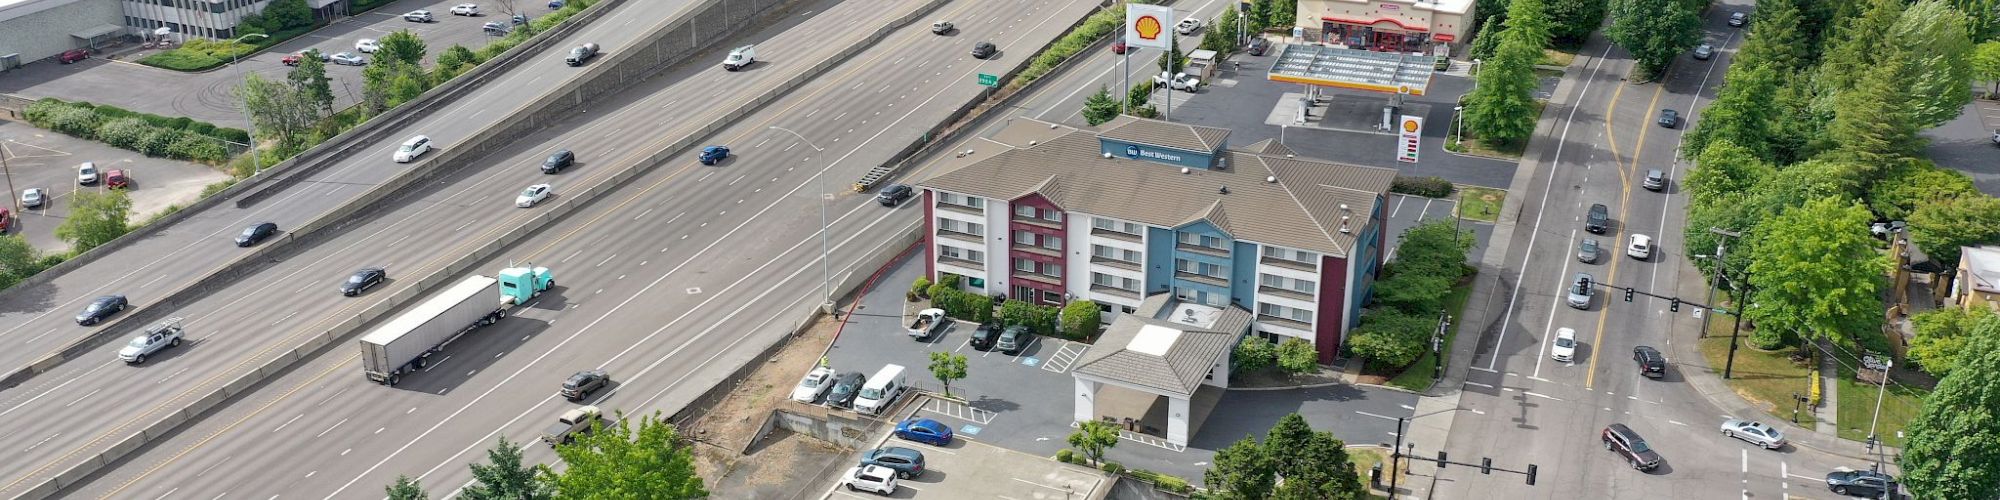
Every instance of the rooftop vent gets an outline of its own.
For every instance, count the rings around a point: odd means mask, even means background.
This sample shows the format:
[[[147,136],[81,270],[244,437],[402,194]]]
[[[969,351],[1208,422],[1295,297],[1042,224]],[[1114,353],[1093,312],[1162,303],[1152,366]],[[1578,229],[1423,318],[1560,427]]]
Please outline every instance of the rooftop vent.
[[[1276,177],[1274,176],[1267,176],[1266,178],[1266,182],[1269,183],[1276,183],[1277,181]]]
[[[1338,205],[1338,208],[1343,211],[1350,211],[1350,210],[1349,206],[1343,203]]]
[[[1184,167],[1179,170],[1183,174],[1189,174],[1191,173],[1191,169],[1186,167]]]
[[[1032,140],[1028,143],[1031,147],[1037,145],[1038,143],[1038,141]]]
[[[1227,170],[1228,166],[1228,158],[1225,156],[1217,158],[1216,170]]]
[[[1350,216],[1343,215],[1341,219],[1341,225],[1339,229],[1339,232],[1346,234],[1351,232],[1351,228],[1349,224]]]
[[[1104,152],[1103,155],[1104,158],[1109,159],[1113,158],[1113,154],[1109,152]]]
[[[1229,194],[1229,190],[1228,189],[1225,184],[1225,186],[1221,186],[1219,189],[1219,193],[1225,195]]]

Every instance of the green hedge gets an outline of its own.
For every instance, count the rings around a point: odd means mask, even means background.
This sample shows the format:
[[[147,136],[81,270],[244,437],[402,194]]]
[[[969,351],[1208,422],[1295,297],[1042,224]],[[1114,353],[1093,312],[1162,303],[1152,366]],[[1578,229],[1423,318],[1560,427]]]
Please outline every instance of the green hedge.
[[[34,103],[25,109],[24,118],[33,125],[76,137],[99,140],[115,147],[136,151],[150,156],[189,160],[218,164],[228,159],[229,149],[222,141],[248,144],[248,133],[239,129],[225,128],[183,117],[171,118],[85,102],[67,102],[47,97]]]
[[[1398,176],[1392,181],[1391,192],[1436,198],[1448,197],[1455,192],[1455,186],[1443,178],[1434,176],[1421,177]]]
[[[1039,78],[1067,59],[1079,53],[1097,40],[1118,30],[1125,18],[1125,10],[1122,4],[1094,14],[1038,55],[1031,64],[1018,75],[1015,81],[1019,85],[1025,85]]]

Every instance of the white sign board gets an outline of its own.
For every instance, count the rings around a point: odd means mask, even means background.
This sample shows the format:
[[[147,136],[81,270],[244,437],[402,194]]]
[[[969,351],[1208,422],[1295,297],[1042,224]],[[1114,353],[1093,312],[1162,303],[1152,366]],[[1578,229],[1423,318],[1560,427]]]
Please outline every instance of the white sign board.
[[[1169,49],[1175,21],[1173,8],[1165,6],[1132,3],[1126,6],[1127,14],[1124,38],[1128,47],[1147,47],[1161,49]]]
[[[1399,135],[1397,159],[1401,162],[1414,163],[1418,161],[1423,117],[1413,115],[1403,115],[1399,121],[1398,129]]]

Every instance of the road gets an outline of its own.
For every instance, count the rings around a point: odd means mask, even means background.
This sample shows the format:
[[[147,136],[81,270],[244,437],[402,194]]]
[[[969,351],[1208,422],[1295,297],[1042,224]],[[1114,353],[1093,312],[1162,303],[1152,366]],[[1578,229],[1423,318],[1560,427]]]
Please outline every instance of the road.
[[[603,202],[590,205],[475,270],[488,273],[512,260],[553,267],[560,286],[500,324],[453,344],[427,374],[408,377],[396,389],[377,386],[360,377],[350,346],[338,346],[164,441],[141,451],[71,494],[77,497],[261,495],[350,496],[372,492],[399,474],[422,476],[435,492],[446,492],[470,479],[462,464],[478,460],[497,435],[526,442],[568,405],[554,400],[554,386],[577,368],[604,367],[618,383],[594,401],[630,413],[676,410],[795,325],[820,299],[814,192],[823,180],[842,192],[831,198],[833,270],[842,275],[868,272],[852,265],[919,221],[920,210],[888,210],[842,188],[978,93],[973,74],[1013,66],[1095,6],[1090,1],[956,2],[936,12],[961,27],[953,36],[937,37],[922,24],[910,26],[713,140],[734,146],[738,155],[714,167],[701,167],[686,155]],[[281,295],[283,309],[224,303],[218,321],[277,323],[256,339],[279,337],[343,317],[338,304],[376,300],[400,286],[372,291],[359,301],[343,301],[325,288],[356,266],[387,262],[393,277],[417,277],[433,266],[421,254],[457,255],[475,228],[504,227],[534,211],[511,208],[513,192],[529,182],[556,182],[558,198],[573,176],[605,173],[650,154],[647,142],[675,136],[682,123],[702,123],[704,111],[674,105],[717,107],[712,92],[749,92],[760,80],[790,77],[787,65],[811,60],[918,4],[912,0],[892,5],[846,2],[800,8],[796,23],[772,28],[758,46],[762,63],[743,73],[726,73],[711,67],[660,79],[575,122],[527,139],[475,172],[446,181],[428,196],[388,207],[384,216],[352,230],[348,239],[313,249],[225,294],[256,303],[265,295]],[[577,169],[551,178],[531,167],[555,145],[572,145],[583,158]],[[184,367],[214,343],[199,343],[148,365],[164,372]],[[974,41],[992,41],[1002,47],[1001,58],[981,62],[966,55]],[[827,149],[819,155],[788,133],[766,129],[787,126]],[[301,293],[287,272],[323,277]],[[554,460],[545,448],[535,447],[530,460]]]
[[[1584,48],[1581,79],[1552,111],[1560,117],[1551,137],[1540,138],[1534,147],[1552,148],[1551,163],[1536,172],[1506,263],[1520,269],[1519,280],[1500,280],[1512,288],[1500,333],[1481,338],[1466,385],[1447,449],[1453,460],[1463,462],[1490,456],[1497,466],[1519,470],[1537,463],[1541,482],[1531,488],[1516,474],[1481,475],[1476,468],[1449,467],[1430,486],[1446,499],[1496,495],[1511,498],[1778,498],[1800,495],[1829,496],[1819,478],[1845,460],[1796,445],[1772,452],[1718,434],[1719,423],[1729,417],[1685,383],[1686,372],[1705,369],[1705,361],[1670,359],[1665,377],[1654,381],[1640,376],[1631,358],[1635,345],[1650,345],[1670,354],[1669,329],[1699,328],[1689,309],[1671,313],[1667,301],[1642,298],[1628,303],[1618,291],[1599,288],[1588,311],[1563,305],[1564,289],[1576,272],[1589,272],[1602,283],[1674,296],[1686,257],[1681,249],[1686,198],[1675,189],[1655,193],[1637,187],[1646,170],[1659,167],[1676,180],[1684,178],[1688,165],[1674,159],[1684,131],[1655,124],[1659,108],[1678,109],[1695,122],[1700,114],[1687,112],[1709,102],[1744,31],[1725,26],[1727,13],[1751,8],[1743,1],[1710,9],[1706,37],[1723,49],[1712,62],[1681,58],[1663,83],[1635,84],[1622,79],[1633,71],[1631,57],[1596,38]],[[1598,431],[1613,422],[1623,422],[1646,438],[1665,459],[1657,471],[1638,472],[1600,445]],[[1576,329],[1581,345],[1574,363],[1548,360],[1549,341],[1562,326]],[[1606,235],[1591,235],[1581,230],[1581,215],[1593,202],[1609,205],[1612,223]],[[1622,251],[1631,234],[1655,235],[1657,246],[1650,260],[1635,260]],[[1571,257],[1581,238],[1598,238],[1609,252],[1596,264],[1584,264]],[[1423,445],[1417,454],[1428,456],[1437,448]],[[1740,415],[1770,421],[1765,415]]]

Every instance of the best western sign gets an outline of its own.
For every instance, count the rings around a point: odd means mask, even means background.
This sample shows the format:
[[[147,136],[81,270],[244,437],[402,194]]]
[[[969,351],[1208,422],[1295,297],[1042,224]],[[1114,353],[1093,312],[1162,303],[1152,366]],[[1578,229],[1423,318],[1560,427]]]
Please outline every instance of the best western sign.
[[[1125,153],[1128,158],[1145,158],[1154,159],[1171,162],[1182,162],[1184,158],[1180,155],[1147,149],[1133,145],[1127,145]]]

